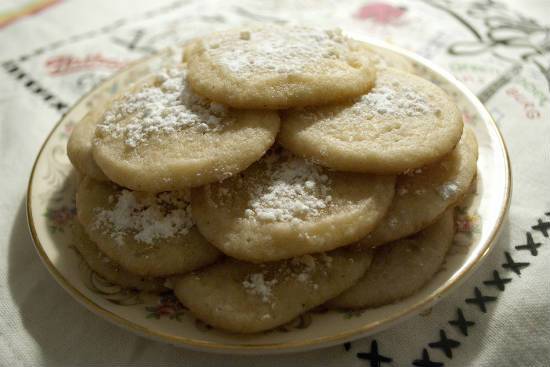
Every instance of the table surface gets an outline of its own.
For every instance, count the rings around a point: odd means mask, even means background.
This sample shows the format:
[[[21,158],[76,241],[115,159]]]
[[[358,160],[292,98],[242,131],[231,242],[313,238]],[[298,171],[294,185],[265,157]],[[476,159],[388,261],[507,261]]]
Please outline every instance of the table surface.
[[[550,366],[550,107],[550,24],[547,17],[550,2],[540,0],[495,2],[487,0],[455,2],[442,0],[322,1],[159,1],[77,1],[39,0],[0,2],[0,175],[0,318],[0,366],[109,364],[201,366],[205,365],[448,366]],[[32,247],[25,216],[25,195],[30,170],[40,146],[53,125],[80,96],[121,67],[166,46],[217,29],[257,22],[288,22],[327,27],[339,26],[347,31],[381,39],[412,50],[446,68],[478,95],[496,120],[507,142],[512,162],[513,190],[512,205],[498,244],[482,266],[459,289],[428,311],[377,335],[344,345],[306,353],[264,357],[226,356],[189,351],[141,338],[106,322],[79,305],[51,278]],[[470,322],[465,331],[452,322],[460,313]],[[476,301],[476,292],[494,298],[487,300],[485,313]],[[493,280],[495,276],[511,280],[502,286]]]

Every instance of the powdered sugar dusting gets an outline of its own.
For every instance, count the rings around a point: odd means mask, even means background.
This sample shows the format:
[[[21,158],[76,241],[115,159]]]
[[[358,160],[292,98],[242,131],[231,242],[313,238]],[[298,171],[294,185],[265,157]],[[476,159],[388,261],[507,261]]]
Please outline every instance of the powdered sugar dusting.
[[[120,245],[124,244],[124,236],[129,235],[139,242],[151,244],[156,240],[172,237],[178,235],[185,235],[193,225],[189,200],[185,192],[165,192],[156,195],[152,194],[138,193],[123,189],[116,196],[108,199],[115,204],[109,209],[97,209],[95,215],[95,224],[96,228],[104,227]]]
[[[319,278],[328,276],[328,269],[332,267],[333,257],[324,253],[314,255],[305,255],[293,258],[289,260],[283,261],[273,264],[262,264],[259,272],[248,274],[241,284],[247,293],[259,297],[262,302],[273,305],[276,303],[273,291],[275,285],[287,282],[300,283],[315,290],[319,288],[319,284],[314,280]]]
[[[269,164],[271,159],[275,161],[266,168],[269,177],[267,183],[255,187],[247,209],[245,215],[250,218],[255,218],[262,221],[285,222],[299,222],[308,217],[318,216],[321,212],[332,201],[329,177],[323,173],[322,168],[308,161],[296,157],[280,158],[272,156],[265,158]]]
[[[352,108],[352,113],[357,114],[369,120],[376,116],[386,116],[391,118],[400,117],[400,118],[418,116],[424,115],[431,111],[430,105],[422,95],[410,87],[399,88],[399,82],[394,82],[389,85],[381,85],[374,88],[368,93],[362,96],[356,104]]]
[[[437,191],[443,200],[447,200],[452,198],[456,196],[459,189],[459,187],[457,183],[452,181],[444,184],[437,188]]]
[[[205,49],[209,56],[216,62],[228,68],[231,72],[246,76],[255,74],[274,73],[285,74],[303,72],[309,68],[317,66],[324,59],[344,59],[349,51],[347,39],[342,34],[340,30],[319,30],[298,26],[286,26],[264,25],[264,26],[223,33],[217,35],[206,40]]]
[[[259,296],[263,302],[268,303],[272,296],[272,286],[277,284],[277,280],[273,279],[268,281],[264,278],[264,274],[260,273],[255,273],[249,275],[242,283],[244,288],[251,294]]]
[[[193,128],[201,132],[219,129],[222,119],[226,114],[226,108],[218,103],[210,102],[192,93],[185,81],[185,71],[181,68],[170,68],[163,70],[156,74],[154,83],[147,85],[135,92],[126,94],[113,103],[112,107],[104,114],[103,119],[98,125],[99,132],[118,138],[123,138],[126,146],[133,148],[159,136],[173,133],[184,128]]]

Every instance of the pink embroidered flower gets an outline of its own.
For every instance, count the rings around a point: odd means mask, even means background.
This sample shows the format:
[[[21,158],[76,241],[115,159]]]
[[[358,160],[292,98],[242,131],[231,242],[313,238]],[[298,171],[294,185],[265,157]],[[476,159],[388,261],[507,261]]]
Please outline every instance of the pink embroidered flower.
[[[377,23],[386,24],[391,23],[399,19],[406,11],[406,7],[398,7],[388,4],[380,2],[375,2],[363,6],[359,8],[355,16],[360,19],[371,19]]]

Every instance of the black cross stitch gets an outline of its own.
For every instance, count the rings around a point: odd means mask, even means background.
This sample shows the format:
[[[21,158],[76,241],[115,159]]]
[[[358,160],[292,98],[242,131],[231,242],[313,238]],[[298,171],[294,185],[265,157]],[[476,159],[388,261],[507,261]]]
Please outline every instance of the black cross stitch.
[[[505,252],[506,262],[507,263],[502,264],[502,267],[511,270],[518,275],[521,275],[521,269],[522,269],[530,265],[530,263],[526,262],[515,262],[512,258],[509,252]]]
[[[501,291],[505,291],[505,284],[509,283],[513,280],[510,278],[501,278],[498,271],[494,269],[493,274],[493,279],[489,280],[483,281],[484,284],[488,286],[494,286]]]
[[[482,294],[478,287],[474,288],[475,297],[471,298],[465,299],[465,302],[471,304],[477,304],[482,312],[486,314],[486,303],[493,302],[498,298],[496,297],[490,296],[486,296]]]
[[[458,319],[449,321],[449,324],[458,327],[458,328],[464,336],[468,336],[468,328],[476,324],[474,323],[476,322],[466,320],[461,309],[462,308],[457,308],[457,318]]]
[[[18,71],[19,67],[16,65],[10,62],[7,62],[3,64],[4,67],[8,73],[13,73],[17,71]]]
[[[550,226],[550,222],[544,222],[540,219],[538,219],[538,224],[531,227],[534,230],[540,231],[543,235],[544,237],[548,238],[549,236]]]
[[[68,105],[62,102],[57,102],[53,104],[53,107],[59,111],[62,111],[68,108]]]
[[[428,351],[424,348],[422,352],[422,359],[418,359],[413,361],[412,363],[414,366],[421,367],[441,367],[445,365],[441,362],[439,362],[431,361],[429,357]]]
[[[440,339],[438,342],[434,342],[427,344],[432,348],[437,348],[442,350],[448,358],[452,359],[452,350],[453,348],[457,348],[460,344],[461,343],[457,341],[452,339],[447,338],[445,331],[442,329],[440,329]]]
[[[518,250],[529,250],[532,256],[537,256],[538,252],[537,248],[541,246],[541,243],[538,243],[534,242],[533,238],[530,232],[526,232],[527,243],[522,245],[516,246],[514,247]]]
[[[392,362],[392,359],[388,357],[383,356],[378,353],[378,345],[376,340],[374,340],[371,344],[371,351],[368,353],[357,353],[357,358],[362,359],[364,359],[370,361],[370,366],[373,367],[380,367],[382,362],[383,363],[388,363]]]

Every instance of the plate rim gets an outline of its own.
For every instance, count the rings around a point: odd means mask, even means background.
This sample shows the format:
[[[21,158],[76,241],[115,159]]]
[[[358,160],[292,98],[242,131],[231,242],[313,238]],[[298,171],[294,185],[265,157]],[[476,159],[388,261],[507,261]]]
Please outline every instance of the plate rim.
[[[480,254],[456,274],[451,277],[439,288],[435,290],[426,297],[403,311],[381,320],[332,335],[309,339],[274,343],[256,344],[243,343],[229,344],[173,335],[145,327],[128,320],[101,306],[85,295],[65,278],[52,262],[43,247],[36,230],[32,210],[32,188],[38,162],[47,144],[67,114],[79,105],[96,90],[108,83],[120,73],[153,58],[164,51],[134,61],[79,98],[71,107],[54,125],[43,142],[37,154],[32,167],[26,191],[26,210],[27,222],[34,247],[45,266],[58,283],[75,299],[89,310],[110,322],[145,337],[175,345],[201,351],[238,354],[275,353],[288,353],[318,349],[357,339],[372,333],[379,332],[409,318],[436,303],[469,277],[488,255],[496,243],[511,202],[512,184],[511,164],[506,143],[498,126],[486,108],[473,92],[446,70],[421,56],[407,50],[376,39],[361,36],[360,39],[379,47],[404,55],[434,72],[448,81],[463,94],[482,116],[484,123],[489,123],[496,133],[497,141],[504,159],[504,196],[499,209],[496,225],[492,228],[486,241],[482,243]]]

